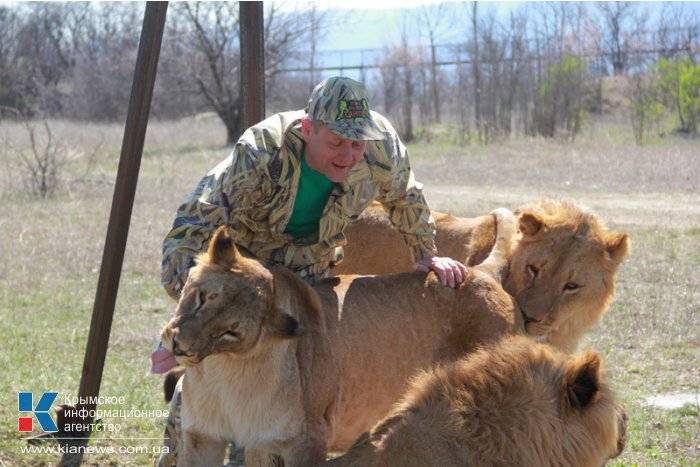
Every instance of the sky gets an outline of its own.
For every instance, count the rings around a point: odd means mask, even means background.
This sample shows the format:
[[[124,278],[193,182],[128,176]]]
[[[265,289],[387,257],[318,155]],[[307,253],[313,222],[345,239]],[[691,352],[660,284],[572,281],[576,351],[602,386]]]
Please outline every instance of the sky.
[[[319,0],[314,2],[321,11],[326,8],[332,11],[334,17],[340,19],[334,28],[329,29],[319,45],[318,63],[323,66],[349,66],[372,62],[368,52],[360,54],[359,49],[381,49],[390,44],[399,42],[401,35],[401,25],[405,17],[411,15],[415,18],[425,6],[435,7],[439,3],[445,3],[448,17],[442,22],[443,28],[438,34],[436,42],[440,44],[460,43],[465,40],[464,36],[469,30],[469,9],[471,2],[443,2],[431,0],[367,0],[341,1]],[[479,1],[478,5],[480,18],[492,14],[506,23],[508,13],[523,8],[527,9],[529,4],[536,3],[527,1],[489,2]],[[638,11],[646,11],[650,17],[656,18],[665,2],[639,2]],[[684,11],[690,18],[695,17],[700,23],[700,1],[693,2],[675,2],[676,6],[682,4]],[[418,38],[415,26],[416,34],[410,38],[412,43],[428,44],[427,37]],[[351,76],[358,73],[346,68],[341,73]],[[325,75],[337,74],[337,70],[321,73]],[[303,2],[307,7],[309,2]]]
[[[351,31],[341,27],[329,32],[321,46],[321,50],[339,50],[380,48],[390,42],[399,40],[402,15],[407,12],[420,10],[423,6],[434,6],[440,3],[447,3],[454,16],[468,18],[467,9],[472,2],[425,0],[354,0],[350,1],[326,0],[316,0],[316,4],[320,9],[327,8],[332,10],[342,17],[347,18],[347,23],[352,25],[355,30]],[[508,12],[523,8],[534,2],[520,1],[478,1],[480,16],[486,13],[493,13],[505,19]],[[450,42],[460,40],[459,33],[463,34],[464,25],[453,21],[441,35],[440,42]],[[697,18],[700,23],[700,1],[674,2],[678,4],[683,3],[686,13]],[[651,12],[659,11],[665,2],[651,1],[641,1],[640,7]]]
[[[415,0],[357,0],[340,2],[336,1],[315,1],[319,10],[329,9],[336,21],[336,27],[328,29],[319,44],[317,59],[320,66],[348,66],[373,63],[378,61],[371,58],[378,53],[361,52],[362,49],[377,50],[400,41],[402,25],[409,18],[409,28],[410,42],[428,44],[428,38],[419,38],[414,21],[424,7],[435,7],[440,3],[446,3],[446,9],[450,17],[440,21],[441,25],[435,43],[444,44],[463,42],[470,2]],[[499,13],[527,2],[479,2],[480,17],[483,13]],[[339,74],[362,80],[359,71],[345,68],[324,71],[320,73],[321,78]]]
[[[388,43],[397,39],[400,35],[400,29],[403,16],[424,6],[434,5],[441,2],[431,1],[403,0],[403,2],[394,0],[381,0],[375,1],[363,0],[348,2],[342,2],[340,7],[337,2],[317,2],[318,5],[327,6],[334,11],[336,15],[347,18],[348,23],[352,24],[356,29],[351,33],[340,28],[335,31],[329,31],[321,49],[332,50],[381,48]],[[460,7],[456,2],[451,2],[453,7]],[[353,7],[347,7],[350,3]]]

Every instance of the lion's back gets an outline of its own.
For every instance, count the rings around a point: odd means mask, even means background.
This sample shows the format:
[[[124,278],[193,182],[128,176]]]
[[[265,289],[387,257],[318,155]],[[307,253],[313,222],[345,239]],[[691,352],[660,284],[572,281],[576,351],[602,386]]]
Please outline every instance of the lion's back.
[[[348,226],[345,231],[347,241],[344,260],[331,270],[332,275],[351,274],[391,274],[410,271],[412,267],[410,253],[400,234],[392,225],[387,214],[379,203],[374,203],[361,214],[356,221]],[[492,216],[482,216],[474,218],[459,217],[436,211],[432,211],[436,226],[435,243],[439,256],[449,257],[470,265],[480,264],[488,255],[495,240],[495,224]]]

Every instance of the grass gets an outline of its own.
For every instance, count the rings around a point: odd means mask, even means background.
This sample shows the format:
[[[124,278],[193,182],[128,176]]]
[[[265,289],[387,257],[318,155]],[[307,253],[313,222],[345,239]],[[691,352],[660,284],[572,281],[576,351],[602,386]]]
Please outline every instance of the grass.
[[[647,396],[670,393],[700,393],[700,277],[700,163],[700,144],[667,137],[662,143],[640,148],[631,145],[623,127],[605,122],[592,124],[573,145],[539,139],[517,138],[489,146],[416,143],[408,147],[417,177],[423,184],[432,207],[466,216],[481,214],[499,206],[514,207],[544,195],[571,198],[596,210],[614,230],[629,230],[634,248],[619,270],[617,296],[602,322],[585,337],[583,345],[603,353],[613,386],[630,417],[626,451],[610,465],[700,465],[700,422],[697,405],[669,411],[654,408],[643,403]],[[59,465],[59,454],[22,454],[23,435],[17,431],[17,391],[77,393],[110,208],[121,137],[119,125],[90,125],[55,122],[57,135],[82,155],[67,165],[62,188],[56,199],[37,201],[24,195],[20,173],[9,152],[0,150],[0,166],[7,169],[0,179],[0,312],[3,322],[0,334],[0,436],[0,466]],[[219,144],[225,131],[215,122],[192,119],[184,122],[151,124],[142,164],[102,384],[101,395],[125,397],[125,404],[112,409],[164,410],[160,377],[148,374],[148,358],[162,326],[174,313],[174,305],[159,285],[160,244],[176,208],[205,172],[229,152]],[[106,419],[104,423],[121,423],[120,437],[160,437],[163,423],[158,417]],[[87,454],[85,465],[151,465],[157,456],[153,451],[127,454]],[[22,145],[21,129],[0,122],[1,148]],[[127,447],[125,441],[107,441],[104,432],[91,441],[91,446]],[[87,157],[101,136],[103,142],[88,172]],[[138,440],[129,445],[157,449],[158,440]]]

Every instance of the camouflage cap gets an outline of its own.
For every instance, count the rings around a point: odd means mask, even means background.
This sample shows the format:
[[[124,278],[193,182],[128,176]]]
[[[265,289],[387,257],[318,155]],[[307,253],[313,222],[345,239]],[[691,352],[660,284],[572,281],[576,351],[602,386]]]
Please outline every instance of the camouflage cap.
[[[320,121],[326,124],[331,131],[344,138],[354,140],[381,140],[385,138],[384,134],[378,127],[372,118],[364,86],[363,84],[347,77],[331,77],[318,84],[312,92],[307,109],[308,118],[312,121]]]

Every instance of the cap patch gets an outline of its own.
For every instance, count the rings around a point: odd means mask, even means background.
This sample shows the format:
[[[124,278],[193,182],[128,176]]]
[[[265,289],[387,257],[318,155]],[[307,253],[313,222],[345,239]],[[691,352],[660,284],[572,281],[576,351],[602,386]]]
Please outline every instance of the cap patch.
[[[362,118],[370,118],[369,107],[367,100],[364,98],[360,100],[354,100],[342,99],[338,101],[338,114],[335,120]]]

